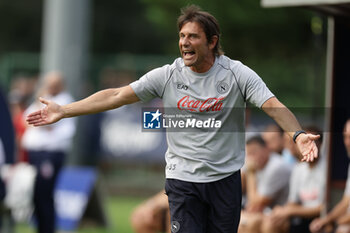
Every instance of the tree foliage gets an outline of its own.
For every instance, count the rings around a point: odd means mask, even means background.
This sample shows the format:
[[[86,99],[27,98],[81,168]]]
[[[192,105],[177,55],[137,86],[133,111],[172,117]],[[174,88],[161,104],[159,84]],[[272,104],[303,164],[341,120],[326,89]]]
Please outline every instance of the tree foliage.
[[[300,8],[276,8],[268,9],[260,7],[260,0],[152,0],[102,1],[93,0],[92,5],[91,46],[92,55],[125,53],[142,54],[157,54],[174,56],[178,55],[178,36],[176,21],[182,7],[191,4],[199,5],[202,9],[210,12],[217,18],[221,26],[222,36],[222,46],[226,54],[233,59],[240,60],[255,70],[265,81],[272,90],[288,103],[295,104],[312,104],[312,99],[323,99],[322,92],[317,90],[324,90],[323,77],[314,77],[319,74],[323,75],[324,61],[325,33],[321,34],[321,47],[315,48],[315,37],[310,28],[311,19],[315,15],[311,11]],[[0,56],[7,53],[16,51],[33,52],[39,52],[41,45],[42,12],[44,0],[0,0]],[[314,72],[318,69],[322,69],[322,72]],[[320,96],[314,98],[315,93]]]
[[[0,0],[0,56],[6,52],[23,51],[39,51],[41,44],[41,37],[42,15],[42,0],[28,0],[24,1],[18,0]]]

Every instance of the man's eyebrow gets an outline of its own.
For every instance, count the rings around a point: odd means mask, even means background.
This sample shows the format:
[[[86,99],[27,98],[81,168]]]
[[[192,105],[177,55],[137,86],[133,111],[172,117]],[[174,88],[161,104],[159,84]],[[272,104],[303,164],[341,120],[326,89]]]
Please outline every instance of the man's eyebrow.
[[[197,36],[200,34],[196,33],[187,33],[188,37],[189,36]],[[186,33],[182,32],[179,32],[179,35],[185,35]]]

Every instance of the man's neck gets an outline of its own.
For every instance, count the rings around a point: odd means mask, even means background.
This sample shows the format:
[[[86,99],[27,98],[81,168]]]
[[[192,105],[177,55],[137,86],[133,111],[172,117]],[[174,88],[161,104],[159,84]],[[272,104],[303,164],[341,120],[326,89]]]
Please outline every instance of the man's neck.
[[[210,70],[213,65],[214,65],[216,57],[214,55],[212,56],[211,56],[201,62],[201,65],[195,66],[197,65],[190,66],[190,68],[193,72],[200,73],[204,73]]]

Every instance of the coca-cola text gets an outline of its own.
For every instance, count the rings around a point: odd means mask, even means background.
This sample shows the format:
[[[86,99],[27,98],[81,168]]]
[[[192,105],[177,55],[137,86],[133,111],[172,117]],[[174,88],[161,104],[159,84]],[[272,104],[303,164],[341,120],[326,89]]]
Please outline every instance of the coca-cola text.
[[[178,109],[181,110],[187,110],[195,112],[201,112],[208,111],[206,112],[213,111],[219,111],[222,109],[224,97],[220,97],[218,98],[212,97],[202,101],[200,100],[190,99],[190,97],[189,96],[185,96],[179,100],[177,104]]]

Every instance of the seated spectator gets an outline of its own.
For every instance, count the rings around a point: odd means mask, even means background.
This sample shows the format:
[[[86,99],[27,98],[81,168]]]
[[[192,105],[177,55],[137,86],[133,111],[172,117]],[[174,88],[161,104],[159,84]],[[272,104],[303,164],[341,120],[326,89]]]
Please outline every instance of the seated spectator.
[[[167,196],[163,190],[140,205],[134,210],[131,216],[131,222],[133,230],[137,233],[153,233],[164,232],[169,233],[171,232],[170,227],[170,218],[168,200]]]
[[[312,233],[329,232],[334,232],[334,227],[336,227],[336,233],[350,233],[350,218],[349,214],[350,194],[350,165],[348,171],[348,175],[346,183],[344,194],[342,198],[339,203],[337,203],[335,207],[325,216],[316,219],[311,222],[310,226],[310,230]],[[343,133],[343,137],[344,143],[347,153],[350,159],[350,119],[348,119],[345,124]]]
[[[285,146],[286,141],[284,136],[284,132],[282,128],[275,124],[271,124],[266,127],[264,133],[263,131],[262,136],[267,146],[270,150],[272,152],[279,154],[287,164],[292,165],[294,165],[297,161],[297,160]],[[290,137],[288,135],[287,140],[290,140]]]
[[[262,218],[264,212],[268,211],[276,205],[282,205],[286,202],[288,195],[288,190],[290,174],[290,169],[280,156],[272,154],[270,152],[261,136],[254,136],[247,140],[246,147],[246,162],[244,172],[244,186],[246,190],[246,194],[247,200],[246,205],[241,215],[241,220],[239,228],[239,233],[248,233],[250,232],[255,233],[259,230]]]
[[[313,218],[318,217],[323,207],[325,183],[326,182],[325,169],[325,162],[319,156],[317,159],[309,163],[300,162],[293,167],[290,183],[288,202],[286,205],[274,207],[271,213],[265,216],[262,222],[261,233],[281,233],[285,232],[296,233],[309,233],[309,225]],[[291,139],[288,147],[293,154],[297,159],[301,159],[301,155],[294,142]],[[306,132],[321,135],[320,130],[319,129],[312,127],[306,129]],[[321,138],[316,141],[317,148],[321,147],[322,140]]]

